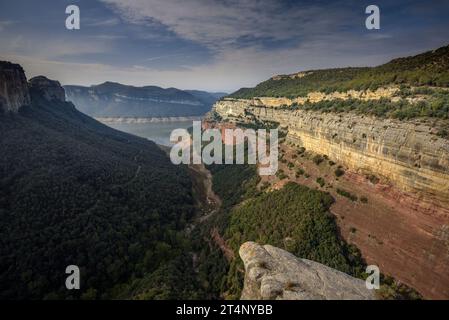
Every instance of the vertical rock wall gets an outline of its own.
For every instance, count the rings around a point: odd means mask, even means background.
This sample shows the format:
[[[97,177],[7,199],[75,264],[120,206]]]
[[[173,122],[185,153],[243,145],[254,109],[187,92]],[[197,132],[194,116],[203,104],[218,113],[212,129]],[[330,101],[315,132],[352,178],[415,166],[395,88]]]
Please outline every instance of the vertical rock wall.
[[[30,104],[30,98],[27,81],[24,71],[20,65],[7,62],[0,62],[0,110],[4,112],[17,112],[22,106]]]

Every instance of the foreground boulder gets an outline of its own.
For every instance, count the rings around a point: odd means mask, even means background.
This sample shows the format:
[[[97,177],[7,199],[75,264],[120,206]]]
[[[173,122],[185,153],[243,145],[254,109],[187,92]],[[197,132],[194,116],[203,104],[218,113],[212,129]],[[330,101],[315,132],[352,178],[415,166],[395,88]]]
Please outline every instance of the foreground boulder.
[[[241,297],[242,300],[264,299],[297,300],[375,300],[374,291],[367,289],[363,280],[354,278],[344,273],[313,261],[298,258],[284,250],[268,245],[262,246],[253,242],[246,242],[240,248],[239,253],[245,265],[245,275],[244,286]]]

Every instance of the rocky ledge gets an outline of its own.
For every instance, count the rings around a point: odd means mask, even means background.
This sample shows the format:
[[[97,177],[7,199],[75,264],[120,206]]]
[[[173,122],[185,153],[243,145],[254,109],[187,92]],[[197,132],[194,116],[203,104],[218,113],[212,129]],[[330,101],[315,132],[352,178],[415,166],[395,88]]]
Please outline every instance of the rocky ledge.
[[[39,91],[45,99],[49,101],[54,100],[61,101],[65,101],[65,91],[58,81],[51,80],[43,76],[38,76],[30,79],[29,83],[30,89],[35,89]]]
[[[241,297],[242,300],[267,299],[290,300],[374,300],[375,296],[373,291],[367,289],[363,280],[354,278],[344,273],[313,261],[298,258],[284,250],[268,245],[262,246],[253,242],[246,242],[240,248],[239,254],[245,264],[245,273],[244,286]]]
[[[11,63],[10,62],[0,61],[0,112],[11,113],[15,113],[19,112],[20,108],[24,106],[32,103],[32,99],[33,93],[36,93],[49,101],[55,100],[60,101],[65,101],[65,91],[58,81],[51,80],[43,76],[38,76],[30,79],[28,83],[23,69],[20,65]]]
[[[20,65],[8,62],[0,61],[0,112],[17,112],[21,106],[30,104],[30,98],[27,81],[24,71]]]

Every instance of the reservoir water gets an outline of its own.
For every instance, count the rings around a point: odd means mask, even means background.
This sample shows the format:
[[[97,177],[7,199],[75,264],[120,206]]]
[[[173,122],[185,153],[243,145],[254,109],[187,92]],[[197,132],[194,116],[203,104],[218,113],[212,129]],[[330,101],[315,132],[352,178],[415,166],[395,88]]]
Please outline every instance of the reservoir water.
[[[192,120],[184,120],[180,121],[155,122],[145,123],[128,123],[114,124],[108,123],[107,125],[115,129],[148,139],[153,141],[158,144],[167,146],[171,146],[170,139],[170,135],[173,130],[180,128],[187,129],[193,125]]]

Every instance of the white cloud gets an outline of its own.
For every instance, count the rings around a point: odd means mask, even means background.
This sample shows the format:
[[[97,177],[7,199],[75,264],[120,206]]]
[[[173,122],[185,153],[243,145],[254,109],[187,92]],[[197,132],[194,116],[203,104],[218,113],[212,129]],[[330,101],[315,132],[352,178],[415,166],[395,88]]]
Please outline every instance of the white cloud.
[[[275,0],[258,1],[254,0],[231,0],[225,1],[191,0],[187,1],[181,0],[101,0],[113,7],[126,20],[141,24],[159,22],[182,38],[194,41],[215,49],[226,47],[234,44],[239,38],[285,40],[329,32],[346,21],[343,11],[337,11],[325,12],[326,8],[310,5],[306,6],[296,5],[291,8],[286,7],[281,1]]]

